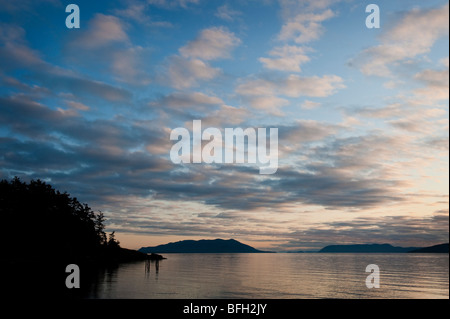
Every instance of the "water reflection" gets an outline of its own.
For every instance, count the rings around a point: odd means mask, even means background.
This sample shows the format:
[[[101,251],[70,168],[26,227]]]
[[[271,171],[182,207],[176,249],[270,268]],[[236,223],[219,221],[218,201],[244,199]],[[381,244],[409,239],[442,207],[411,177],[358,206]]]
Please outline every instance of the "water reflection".
[[[145,273],[147,278],[148,278],[151,272],[151,265],[154,264],[155,271],[156,276],[156,278],[159,273],[159,265],[160,261],[158,260],[151,260],[149,259],[145,261]]]
[[[149,260],[140,262],[120,264],[116,267],[102,269],[98,272],[87,298],[146,298],[184,298],[188,299],[203,298],[296,298],[380,298],[384,299],[399,298],[448,298],[448,255],[370,254],[366,255],[362,254],[171,254],[169,259],[162,265],[160,260]],[[377,289],[368,289],[365,284],[367,275],[365,271],[367,264],[379,264],[381,273],[381,287]],[[165,268],[160,271],[160,265]]]

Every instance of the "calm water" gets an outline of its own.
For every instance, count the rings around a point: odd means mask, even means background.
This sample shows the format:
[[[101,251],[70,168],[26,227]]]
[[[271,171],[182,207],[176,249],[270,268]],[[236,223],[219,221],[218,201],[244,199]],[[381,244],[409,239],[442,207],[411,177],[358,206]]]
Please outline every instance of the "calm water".
[[[147,298],[151,299],[196,298],[269,298],[273,299],[304,298],[449,298],[449,254],[313,254],[164,254],[167,259],[148,265],[144,262],[123,264],[116,268],[100,271],[87,296],[89,298],[117,298],[134,299]],[[367,264],[377,264],[380,269],[380,289],[368,289],[364,283],[368,275],[365,271]]]

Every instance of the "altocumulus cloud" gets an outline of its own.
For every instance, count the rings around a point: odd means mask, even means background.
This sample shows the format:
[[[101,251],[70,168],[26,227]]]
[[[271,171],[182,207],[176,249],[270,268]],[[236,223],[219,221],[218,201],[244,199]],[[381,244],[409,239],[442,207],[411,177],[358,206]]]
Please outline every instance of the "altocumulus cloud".
[[[360,32],[341,39],[352,39],[335,51],[336,37],[346,23],[346,30],[360,28],[362,7],[359,3],[338,0],[306,1],[283,0],[258,2],[258,15],[250,2],[220,4],[198,0],[109,1],[102,12],[83,5],[83,24],[80,30],[60,30],[60,6],[53,0],[37,3],[33,1],[0,1],[0,177],[40,178],[105,212],[111,229],[130,234],[176,236],[214,236],[250,239],[263,245],[289,248],[319,247],[333,239],[347,244],[364,239],[402,244],[435,243],[448,235],[448,51],[442,49],[448,30],[448,3],[407,8],[395,2],[385,3],[386,19],[380,32]],[[279,131],[279,169],[274,176],[260,176],[257,168],[250,165],[174,165],[169,158],[171,129],[178,127],[190,128],[193,120],[202,120],[202,126],[223,129],[227,127],[277,127]],[[36,16],[46,20],[46,25],[33,22]]]

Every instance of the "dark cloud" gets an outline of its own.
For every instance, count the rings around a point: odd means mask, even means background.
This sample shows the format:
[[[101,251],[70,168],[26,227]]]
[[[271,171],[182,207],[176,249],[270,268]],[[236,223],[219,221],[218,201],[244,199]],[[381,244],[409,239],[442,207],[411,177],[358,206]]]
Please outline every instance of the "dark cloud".
[[[122,102],[129,101],[132,96],[130,92],[122,88],[105,83],[88,77],[67,69],[53,65],[43,60],[38,52],[30,48],[25,38],[25,30],[17,26],[6,24],[1,24],[0,31],[0,70],[9,71],[26,70],[25,78],[45,88],[51,88],[51,92],[56,95],[58,92],[71,93],[75,95],[87,95],[102,99],[111,102]]]
[[[18,15],[19,13],[23,14],[25,12],[33,11],[38,4],[36,1],[30,0],[12,1],[4,0],[0,0],[0,12],[4,11],[13,15]],[[60,6],[61,4],[59,0],[44,0],[39,2],[39,5],[43,5]]]
[[[340,127],[337,125],[322,123],[315,121],[309,121],[301,120],[289,125],[282,125],[278,126],[279,130],[279,139],[285,142],[285,144],[294,145],[300,144],[306,142],[318,141],[322,140],[328,136],[336,134]]]
[[[371,138],[335,140],[325,148],[318,150],[318,161],[302,165],[308,170],[303,172],[290,166],[280,167],[276,176],[263,178],[259,175],[257,166],[222,165],[210,166],[201,165],[185,166],[175,166],[167,159],[171,144],[167,136],[167,153],[157,157],[144,150],[131,151],[141,146],[143,141],[150,144],[153,139],[164,144],[164,135],[150,128],[136,125],[131,121],[95,120],[89,121],[79,116],[69,116],[58,110],[53,110],[41,104],[24,99],[12,98],[1,98],[0,103],[4,106],[0,111],[2,124],[18,134],[33,139],[40,138],[46,147],[39,150],[33,142],[9,144],[11,154],[4,158],[5,163],[4,168],[17,167],[16,163],[29,164],[24,170],[52,177],[46,162],[39,161],[50,154],[62,159],[61,167],[72,167],[72,169],[61,169],[74,180],[82,181],[94,188],[103,189],[112,189],[106,194],[137,193],[147,194],[151,191],[159,198],[170,200],[180,200],[201,201],[209,205],[229,209],[253,210],[262,207],[275,207],[286,203],[318,205],[328,207],[347,207],[358,208],[374,206],[389,202],[401,201],[402,197],[397,189],[398,182],[378,177],[358,176],[354,170],[351,175],[341,170],[341,168],[355,167],[354,156],[358,161],[357,166],[361,169],[373,167],[371,160],[364,164],[365,157],[352,150],[365,144],[363,155],[370,151],[366,142],[370,142],[373,149],[379,145]],[[289,139],[293,132],[308,132],[308,127],[297,126],[293,128],[284,127],[281,134]],[[21,153],[26,159],[17,161]],[[32,149],[28,152],[31,156],[24,150],[27,146]],[[114,188],[111,183],[121,185]],[[307,134],[303,139],[310,139]],[[312,131],[321,130],[314,127]]]
[[[10,178],[15,175],[27,178],[38,178],[49,180],[54,184],[89,199],[94,199],[97,204],[106,196],[126,193],[133,194],[148,195],[156,173],[171,171],[172,164],[169,160],[150,154],[142,147],[143,142],[151,144],[153,139],[159,138],[160,133],[154,128],[135,125],[131,122],[108,120],[88,120],[80,116],[68,115],[58,109],[54,110],[42,104],[22,98],[9,97],[11,98],[0,98],[0,122],[3,128],[22,138],[2,138],[0,146],[2,150],[2,178]]]

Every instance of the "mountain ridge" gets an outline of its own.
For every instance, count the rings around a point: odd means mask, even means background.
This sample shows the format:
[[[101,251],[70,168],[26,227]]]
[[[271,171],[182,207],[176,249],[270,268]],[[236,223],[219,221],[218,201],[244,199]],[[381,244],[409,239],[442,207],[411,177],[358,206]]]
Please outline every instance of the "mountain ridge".
[[[233,239],[224,240],[226,239],[204,239],[200,240],[184,240],[156,246],[142,247],[137,251],[145,253],[264,253],[267,251],[262,251]]]
[[[398,247],[385,243],[383,244],[361,244],[339,245],[329,245],[322,248],[318,253],[405,253],[412,250],[418,249],[418,247]]]
[[[442,243],[444,244],[440,244],[427,247],[419,248],[408,252],[411,253],[449,253],[449,243]]]
[[[145,254],[154,253],[269,253],[273,251],[263,251],[242,243],[234,239],[203,239],[199,240],[183,240],[155,246],[142,247],[137,251]],[[385,243],[381,244],[339,244],[326,246],[315,252],[320,253],[448,253],[448,243],[440,244],[428,247],[400,247]],[[283,251],[287,253],[304,253],[307,251]]]
[[[448,252],[448,243],[444,244],[436,245],[428,247],[397,247],[390,244],[385,243],[383,244],[361,244],[339,245],[329,245],[322,248],[318,253],[407,253],[430,252],[444,252],[442,253]],[[445,251],[446,246],[447,250]]]

